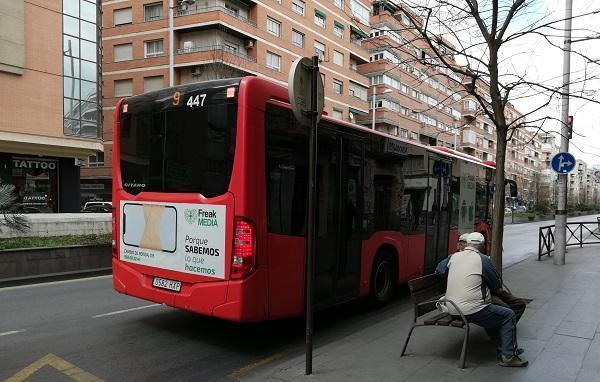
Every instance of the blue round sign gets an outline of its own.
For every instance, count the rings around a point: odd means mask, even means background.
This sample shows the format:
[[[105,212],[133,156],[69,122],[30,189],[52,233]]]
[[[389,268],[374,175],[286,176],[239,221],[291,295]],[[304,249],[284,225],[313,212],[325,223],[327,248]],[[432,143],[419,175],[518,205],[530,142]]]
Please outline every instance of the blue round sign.
[[[552,169],[556,172],[561,174],[570,172],[575,168],[576,161],[573,155],[567,152],[559,152],[553,156],[551,163]]]

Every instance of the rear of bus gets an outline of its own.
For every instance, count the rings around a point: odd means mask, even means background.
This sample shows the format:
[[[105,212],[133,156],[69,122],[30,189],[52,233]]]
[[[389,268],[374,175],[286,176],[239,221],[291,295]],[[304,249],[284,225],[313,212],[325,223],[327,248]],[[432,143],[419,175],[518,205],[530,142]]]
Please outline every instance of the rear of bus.
[[[267,319],[266,298],[266,271],[257,266],[255,217],[244,216],[243,202],[246,185],[233,174],[245,172],[245,134],[240,119],[240,97],[245,97],[245,80],[229,79],[179,86],[121,100],[117,106],[115,122],[113,164],[113,285],[118,292],[155,302],[233,321],[254,321]]]

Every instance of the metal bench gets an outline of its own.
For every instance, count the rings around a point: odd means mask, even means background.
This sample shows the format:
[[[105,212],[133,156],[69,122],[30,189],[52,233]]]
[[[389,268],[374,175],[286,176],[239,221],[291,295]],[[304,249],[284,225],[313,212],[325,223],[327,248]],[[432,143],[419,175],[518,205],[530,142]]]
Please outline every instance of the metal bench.
[[[414,329],[423,326],[445,326],[464,330],[464,337],[460,360],[460,368],[464,370],[466,359],[466,352],[469,335],[469,325],[465,317],[458,307],[453,301],[440,298],[446,293],[446,280],[438,277],[432,274],[415,279],[408,282],[410,292],[414,305],[414,318],[413,323],[405,342],[401,355],[404,356],[408,344]],[[458,316],[452,315],[448,313],[440,313],[430,317],[425,318],[418,322],[419,318],[437,309],[436,302],[444,302],[453,306],[459,314]]]

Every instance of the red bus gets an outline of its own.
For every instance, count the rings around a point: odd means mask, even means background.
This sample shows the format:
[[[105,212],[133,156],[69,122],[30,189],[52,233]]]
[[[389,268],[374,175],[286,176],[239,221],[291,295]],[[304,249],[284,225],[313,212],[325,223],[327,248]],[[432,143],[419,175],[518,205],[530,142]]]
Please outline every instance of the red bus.
[[[308,130],[295,122],[288,100],[287,89],[264,79],[249,77],[196,83],[151,92],[121,100],[116,109],[113,162],[113,285],[118,292],[206,315],[234,321],[259,321],[301,315],[304,309],[308,163]],[[455,248],[459,233],[476,230],[491,238],[489,227],[492,166],[467,155],[443,148],[424,146],[323,115],[319,125],[318,144],[315,293],[316,309],[371,295],[378,303],[388,301],[396,285],[432,271],[437,263]]]

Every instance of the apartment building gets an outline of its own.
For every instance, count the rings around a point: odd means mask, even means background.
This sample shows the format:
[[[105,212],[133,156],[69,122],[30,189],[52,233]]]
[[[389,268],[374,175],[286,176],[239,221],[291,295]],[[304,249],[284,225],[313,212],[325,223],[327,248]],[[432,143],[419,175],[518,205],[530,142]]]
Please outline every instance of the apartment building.
[[[567,194],[567,202],[569,206],[574,207],[581,205],[594,205],[596,206],[600,204],[600,169],[596,166],[589,166],[588,163],[582,160],[578,159],[572,172],[568,174],[568,181],[567,185],[568,189]]]
[[[2,2],[0,9],[0,116],[0,182],[14,185],[20,211],[28,212],[77,212],[81,209],[80,196],[80,167],[88,158],[102,152],[99,99],[100,87],[98,8],[95,0],[65,0],[61,1],[41,0],[11,0]]]
[[[358,71],[370,79],[369,96],[370,110],[369,115],[357,117],[357,122],[368,126],[374,129],[429,145],[441,145],[454,148],[458,137],[458,124],[461,118],[460,105],[460,77],[450,71],[438,65],[426,43],[418,37],[410,27],[409,16],[416,18],[412,11],[388,1],[374,1],[373,6],[373,14],[370,20],[372,30],[369,39],[363,43],[369,50],[369,62],[358,66]],[[453,62],[452,57],[446,57]]]
[[[368,113],[367,93],[369,85],[368,79],[357,71],[357,67],[369,61],[368,50],[360,43],[369,33],[370,0],[326,0],[314,1],[292,0],[266,0],[262,1],[242,0],[174,0],[171,37],[169,0],[109,0],[103,2],[103,57],[105,152],[101,166],[88,169],[87,175],[99,182],[111,173],[112,132],[115,105],[119,98],[134,95],[168,86],[214,79],[252,75],[267,78],[286,86],[291,65],[297,57],[318,55],[321,59],[320,68],[325,88],[325,112],[339,119],[353,120],[359,115]]]

